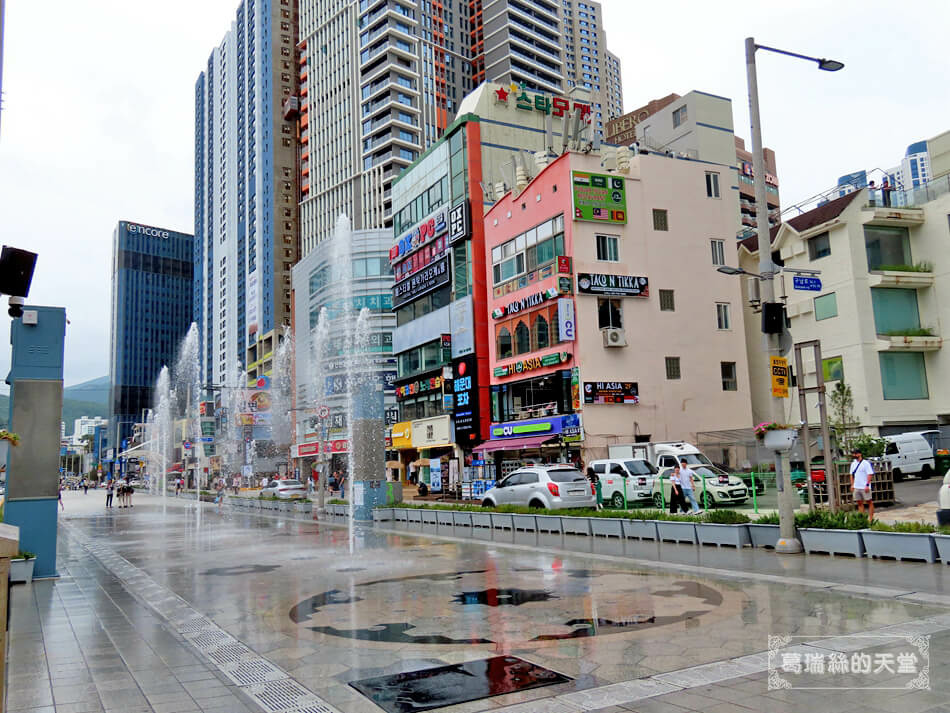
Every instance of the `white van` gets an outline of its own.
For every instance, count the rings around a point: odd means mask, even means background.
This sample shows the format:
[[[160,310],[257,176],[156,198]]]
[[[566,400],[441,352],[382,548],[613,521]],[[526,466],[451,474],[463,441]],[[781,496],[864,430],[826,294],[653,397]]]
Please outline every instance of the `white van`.
[[[611,459],[593,460],[589,465],[599,477],[602,499],[605,506],[621,509],[627,504],[637,501],[649,500],[652,494],[654,479],[657,469],[646,459]]]
[[[685,459],[690,466],[710,466],[714,464],[694,445],[681,441],[671,442],[620,444],[608,446],[608,454],[611,459],[623,459],[634,458],[647,460],[658,469],[675,466]]]
[[[891,466],[894,480],[898,481],[909,475],[915,475],[921,478],[929,478],[935,473],[935,461],[932,443],[926,436],[931,432],[908,432],[890,436],[884,436],[887,443],[884,456],[889,462]]]

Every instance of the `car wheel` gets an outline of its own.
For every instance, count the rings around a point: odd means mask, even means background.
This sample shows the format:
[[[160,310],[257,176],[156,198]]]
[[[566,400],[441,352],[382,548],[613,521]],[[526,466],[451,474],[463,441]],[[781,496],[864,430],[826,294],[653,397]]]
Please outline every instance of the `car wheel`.
[[[540,500],[535,499],[531,500],[528,506],[534,509],[546,509],[546,505]]]
[[[610,501],[613,508],[618,509],[624,509],[625,505],[624,499],[622,493],[616,491],[612,496]]]
[[[928,479],[934,474],[929,464],[925,464],[922,469],[918,475],[919,479]]]
[[[495,507],[495,504],[489,499],[484,499],[481,504],[482,507],[487,508]]]
[[[664,503],[662,497],[660,493],[655,493],[653,496],[653,502],[654,506],[658,509],[663,509]]]
[[[898,482],[903,480],[903,474],[900,469],[894,469],[892,472],[894,482]]]

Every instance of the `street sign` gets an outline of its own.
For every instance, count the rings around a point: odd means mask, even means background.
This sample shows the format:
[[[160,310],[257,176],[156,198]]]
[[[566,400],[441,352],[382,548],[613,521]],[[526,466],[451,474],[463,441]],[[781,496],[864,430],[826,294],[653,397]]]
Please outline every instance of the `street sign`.
[[[203,443],[214,443],[214,437],[212,436],[202,436],[199,440]]]
[[[788,365],[788,360],[783,357],[778,357],[772,356],[770,359],[770,366],[772,393],[773,397],[780,398],[788,398],[789,394],[788,389],[789,374]]]
[[[323,419],[327,419],[330,415],[330,409],[327,405],[323,405],[319,407],[317,412],[318,418]]]
[[[191,441],[187,440],[182,441],[182,446],[184,450],[191,450],[192,446],[192,445]]]
[[[820,278],[795,275],[793,278],[793,287],[795,290],[810,291],[821,291],[822,287],[822,283]]]

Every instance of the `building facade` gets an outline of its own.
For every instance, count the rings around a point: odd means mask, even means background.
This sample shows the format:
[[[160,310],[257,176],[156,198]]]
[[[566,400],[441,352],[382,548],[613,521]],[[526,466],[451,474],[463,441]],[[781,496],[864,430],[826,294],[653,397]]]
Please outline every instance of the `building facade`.
[[[619,60],[607,51],[600,4],[546,0],[488,0],[478,3],[445,4],[428,0],[301,0],[299,90],[287,103],[285,117],[298,119],[301,145],[300,183],[301,189],[300,215],[303,255],[331,236],[337,215],[347,214],[355,229],[392,228],[394,179],[442,136],[461,111],[461,99],[487,81],[560,96],[576,86],[587,90],[595,132],[609,116],[621,112],[622,96]]]
[[[750,427],[751,411],[739,284],[716,273],[725,246],[733,241],[733,209],[724,199],[707,195],[705,188],[710,172],[726,176],[732,167],[653,155],[632,156],[624,150],[619,157],[568,152],[553,161],[522,189],[505,195],[485,216],[487,278],[490,289],[489,364],[491,368],[491,425],[488,439],[476,450],[494,458],[500,476],[527,460],[589,460],[606,456],[610,444],[693,438],[699,431]]]
[[[950,212],[950,185],[945,178],[893,195],[892,207],[882,207],[879,195],[862,188],[785,222],[773,232],[772,254],[788,269],[820,270],[816,291],[796,289],[786,276],[787,312],[793,342],[820,340],[822,363],[817,365],[806,351],[802,374],[795,374],[797,381],[815,385],[819,368],[830,392],[841,382],[851,388],[855,421],[865,430],[882,435],[937,427],[950,436],[950,395],[942,386],[950,375],[950,359],[943,349],[943,332],[950,323],[950,263],[947,259],[947,216]],[[761,348],[761,334],[752,329],[748,335],[748,349],[753,388],[753,412],[758,420],[769,415],[768,358]],[[739,244],[740,266],[757,272],[758,245],[752,240]],[[791,388],[786,410],[788,423],[800,419],[797,388]],[[808,419],[814,424],[819,416],[813,395],[807,398]],[[756,325],[756,316],[747,310],[747,325]]]
[[[221,43],[212,52],[195,85],[194,318],[200,329],[202,372],[207,383],[222,383],[235,364],[247,368],[250,351],[252,376],[262,375],[255,345],[282,325],[290,323],[291,266],[299,259],[297,122],[284,119],[284,101],[296,93],[298,80],[296,3],[291,0],[244,0],[238,7],[235,20]]]
[[[110,364],[110,420],[115,444],[119,444],[131,434],[132,424],[143,421],[143,410],[153,407],[153,389],[162,366],[176,362],[178,345],[189,329],[192,319],[194,239],[192,235],[127,221],[120,221],[113,234]]]

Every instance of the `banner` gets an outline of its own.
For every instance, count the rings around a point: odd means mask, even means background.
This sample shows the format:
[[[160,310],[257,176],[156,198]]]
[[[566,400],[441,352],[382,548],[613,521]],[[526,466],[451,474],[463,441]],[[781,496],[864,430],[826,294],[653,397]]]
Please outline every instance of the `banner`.
[[[442,481],[441,462],[439,458],[429,459],[430,467],[430,491],[434,493],[442,491]]]
[[[576,171],[572,171],[572,179],[574,219],[615,224],[626,224],[626,208],[625,179],[621,176],[616,176]]]
[[[576,332],[576,323],[575,318],[574,303],[572,298],[559,298],[557,302],[558,308],[558,320],[559,342],[569,342],[574,341]]]

